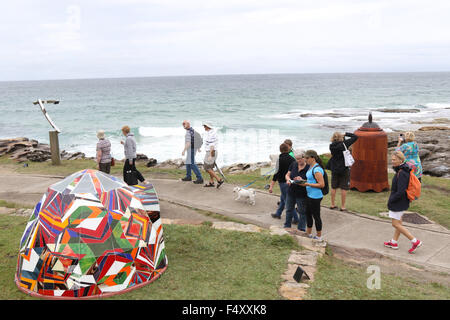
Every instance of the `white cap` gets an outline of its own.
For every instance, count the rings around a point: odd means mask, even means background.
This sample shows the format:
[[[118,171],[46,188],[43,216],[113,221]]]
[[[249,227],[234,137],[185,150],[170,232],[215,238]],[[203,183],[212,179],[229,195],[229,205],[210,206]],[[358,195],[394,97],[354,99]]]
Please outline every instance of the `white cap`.
[[[214,128],[213,127],[208,121],[203,121],[202,124],[204,126],[206,126],[210,128]]]

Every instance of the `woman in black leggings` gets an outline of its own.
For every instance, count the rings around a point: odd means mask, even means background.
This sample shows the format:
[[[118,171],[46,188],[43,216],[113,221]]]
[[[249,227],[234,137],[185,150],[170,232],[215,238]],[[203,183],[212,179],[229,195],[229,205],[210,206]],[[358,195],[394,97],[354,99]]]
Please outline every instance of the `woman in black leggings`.
[[[314,150],[308,150],[305,154],[306,161],[310,168],[306,174],[307,180],[303,185],[306,186],[307,195],[306,204],[306,209],[305,213],[307,222],[306,232],[308,237],[322,241],[321,231],[322,233],[322,222],[320,216],[320,204],[323,197],[322,189],[325,185],[324,176],[324,172],[322,167],[320,158]],[[313,238],[312,233],[312,227],[314,222],[317,233]]]

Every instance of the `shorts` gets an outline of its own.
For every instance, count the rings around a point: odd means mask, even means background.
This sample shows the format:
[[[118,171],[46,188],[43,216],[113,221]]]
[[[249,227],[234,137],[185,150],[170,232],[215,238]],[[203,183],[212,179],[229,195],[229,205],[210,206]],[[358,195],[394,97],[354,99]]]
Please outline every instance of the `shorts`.
[[[332,172],[331,184],[331,188],[333,189],[337,189],[339,188],[343,190],[349,190],[350,176],[350,171],[351,170],[347,169],[344,172],[340,173],[334,173]]]
[[[392,211],[389,211],[389,217],[393,219],[400,220],[401,220],[404,213],[404,211],[400,211],[396,212]]]
[[[217,150],[215,150],[215,156],[210,158],[210,151],[206,151],[205,158],[204,157],[203,169],[206,170],[213,170],[215,165],[215,162],[217,158]]]

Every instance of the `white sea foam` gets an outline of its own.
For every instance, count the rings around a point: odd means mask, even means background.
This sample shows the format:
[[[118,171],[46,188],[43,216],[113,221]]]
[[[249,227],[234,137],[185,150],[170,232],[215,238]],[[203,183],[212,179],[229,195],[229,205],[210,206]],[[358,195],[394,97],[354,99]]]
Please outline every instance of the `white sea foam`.
[[[144,137],[156,137],[158,138],[163,137],[180,136],[184,136],[186,132],[184,128],[180,126],[181,127],[139,127],[139,134]]]
[[[450,109],[450,103],[427,103],[423,105],[428,108],[439,109]]]

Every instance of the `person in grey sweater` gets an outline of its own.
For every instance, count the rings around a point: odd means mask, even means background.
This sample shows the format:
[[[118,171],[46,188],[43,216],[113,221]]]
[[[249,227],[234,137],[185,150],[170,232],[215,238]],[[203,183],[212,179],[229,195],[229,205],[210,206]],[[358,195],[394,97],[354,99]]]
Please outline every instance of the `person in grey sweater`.
[[[129,126],[122,126],[122,134],[126,137],[125,141],[120,141],[124,146],[125,161],[123,169],[123,174],[124,180],[127,184],[132,185],[137,184],[137,181],[130,180],[130,172],[136,175],[137,179],[144,184],[147,184],[147,182],[140,172],[139,172],[135,166],[136,154],[136,142],[134,136],[134,134],[130,132]]]

